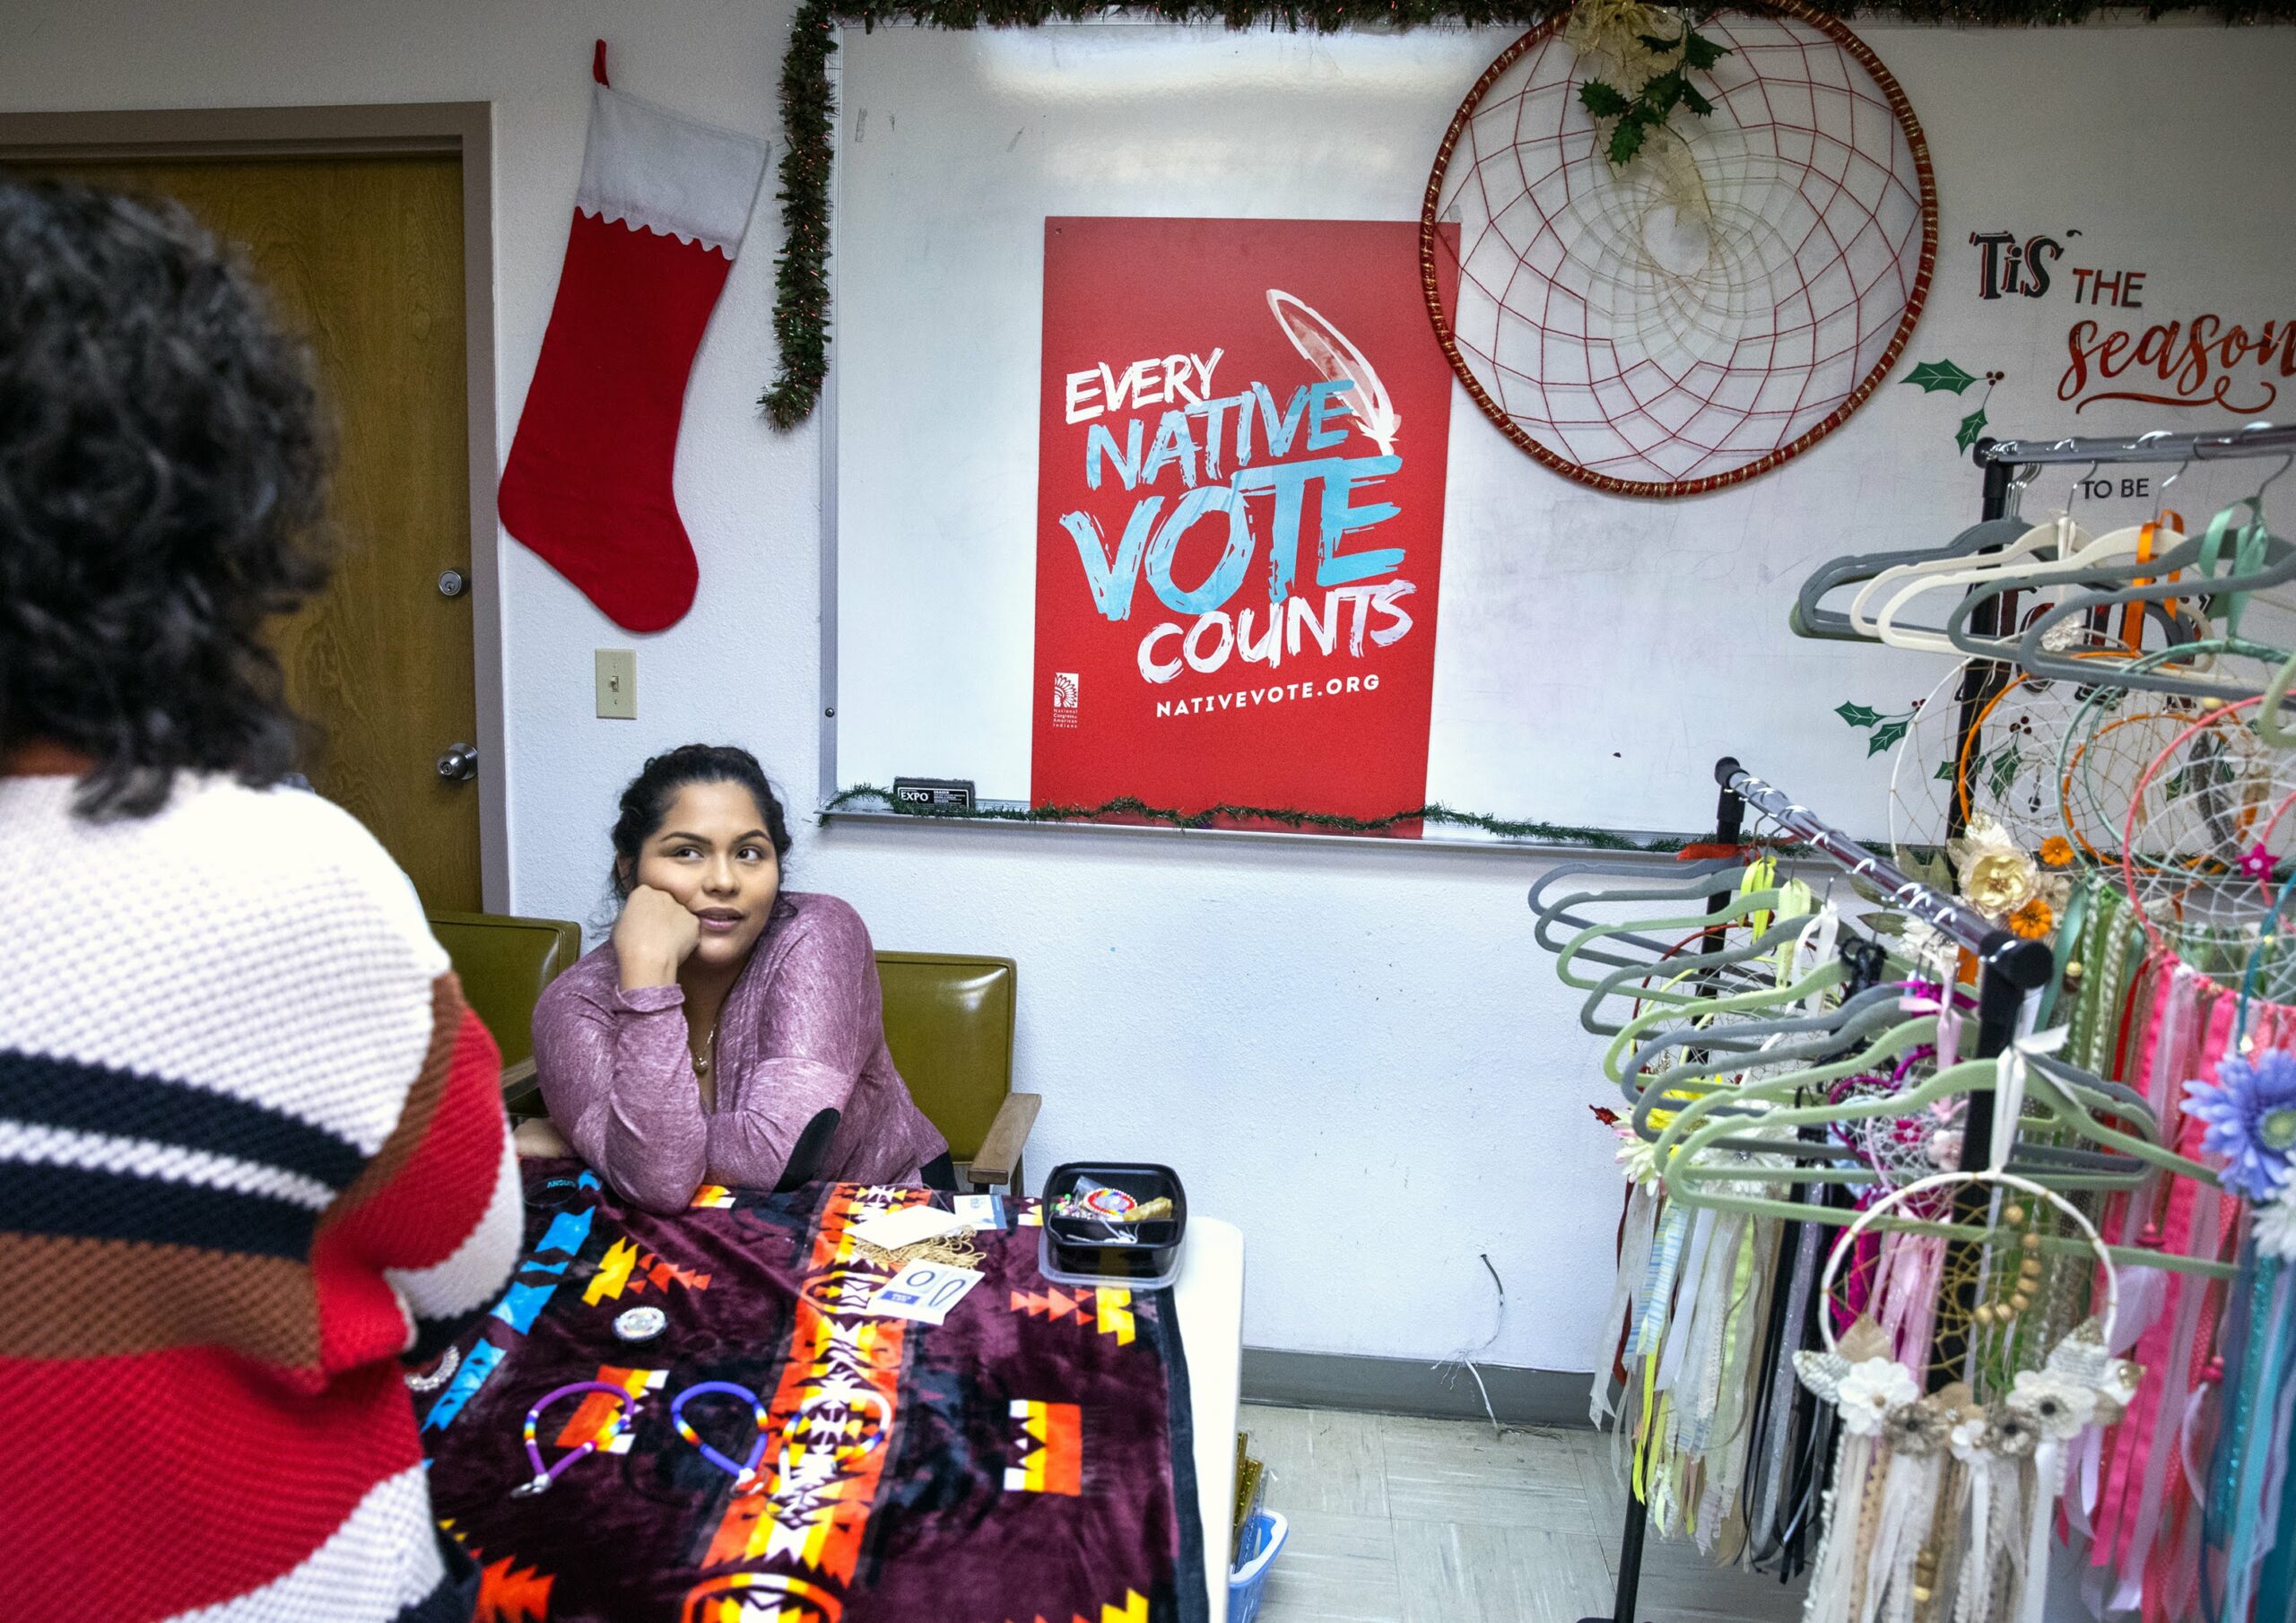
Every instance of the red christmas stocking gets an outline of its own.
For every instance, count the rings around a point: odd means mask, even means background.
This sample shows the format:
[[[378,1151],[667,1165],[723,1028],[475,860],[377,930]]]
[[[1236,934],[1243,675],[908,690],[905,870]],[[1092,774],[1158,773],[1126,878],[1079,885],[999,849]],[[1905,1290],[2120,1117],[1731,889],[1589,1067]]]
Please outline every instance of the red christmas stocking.
[[[507,530],[570,579],[619,625],[634,632],[657,631],[676,622],[691,604],[697,580],[696,560],[673,499],[672,474],[683,402],[692,359],[737,250],[766,164],[766,143],[744,135],[695,123],[605,84],[604,43],[598,46],[584,163],[566,260],[535,371],[501,481],[498,510]]]

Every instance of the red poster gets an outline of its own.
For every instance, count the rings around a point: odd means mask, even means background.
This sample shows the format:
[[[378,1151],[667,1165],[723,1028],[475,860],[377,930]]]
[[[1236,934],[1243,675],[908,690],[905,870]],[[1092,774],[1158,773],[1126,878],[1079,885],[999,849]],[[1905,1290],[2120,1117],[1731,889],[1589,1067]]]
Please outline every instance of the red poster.
[[[1424,803],[1452,373],[1432,334],[1421,288],[1418,226],[1405,222],[1050,217],[1047,219],[1031,795],[1036,803],[1098,803],[1122,794],[1189,812],[1222,803],[1374,817]]]

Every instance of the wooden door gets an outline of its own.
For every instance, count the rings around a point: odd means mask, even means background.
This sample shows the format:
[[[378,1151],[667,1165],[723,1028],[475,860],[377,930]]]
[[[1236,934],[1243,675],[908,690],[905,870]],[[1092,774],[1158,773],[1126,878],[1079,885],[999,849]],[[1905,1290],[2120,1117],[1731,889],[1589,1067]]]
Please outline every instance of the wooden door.
[[[288,323],[309,340],[335,429],[337,464],[329,511],[338,536],[335,572],[326,591],[274,632],[291,700],[320,730],[307,777],[371,829],[412,878],[428,908],[474,911],[482,907],[477,785],[441,778],[436,762],[449,745],[476,742],[472,596],[442,595],[443,572],[470,573],[461,170],[457,155],[389,155],[94,161],[39,167],[124,190],[173,195],[219,235],[241,244]]]

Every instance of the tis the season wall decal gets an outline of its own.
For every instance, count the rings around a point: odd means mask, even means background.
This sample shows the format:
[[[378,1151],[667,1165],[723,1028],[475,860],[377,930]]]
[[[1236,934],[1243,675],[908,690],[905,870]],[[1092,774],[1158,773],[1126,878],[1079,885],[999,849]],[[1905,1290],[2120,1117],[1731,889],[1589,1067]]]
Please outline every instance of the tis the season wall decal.
[[[784,140],[778,174],[785,241],[778,264],[774,321],[780,369],[760,404],[777,428],[793,429],[813,414],[826,372],[829,335],[828,221],[835,104],[827,70],[840,24],[900,22],[952,30],[1082,22],[1108,14],[1106,8],[1069,0],[1005,0],[857,5],[833,0],[801,0],[779,78]],[[1329,32],[1349,28],[1400,30],[1436,24],[1535,27],[1570,8],[1555,0],[1339,0],[1272,7],[1157,0],[1126,11],[1177,24],[1217,24],[1239,30],[1263,26]],[[1843,5],[1812,0],[1814,9],[1846,19],[1860,15],[1963,25],[2016,26],[2074,24],[2107,7],[2079,0],[1887,0],[1887,4]],[[2296,0],[2154,0],[2143,8],[2148,19],[2191,10],[2210,13],[2230,22],[2296,22]]]

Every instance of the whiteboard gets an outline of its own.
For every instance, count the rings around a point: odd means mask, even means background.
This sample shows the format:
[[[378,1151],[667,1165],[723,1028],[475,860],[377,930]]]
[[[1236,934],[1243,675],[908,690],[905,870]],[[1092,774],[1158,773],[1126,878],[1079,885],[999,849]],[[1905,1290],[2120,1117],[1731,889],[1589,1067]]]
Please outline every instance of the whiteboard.
[[[1844,427],[1781,469],[1710,496],[1664,501],[1608,496],[1561,478],[1517,450],[1454,388],[1427,786],[1429,800],[1494,816],[1635,831],[1696,831],[1711,820],[1713,759],[1732,752],[1806,802],[1880,825],[1890,764],[1837,709],[1902,710],[1952,666],[1949,658],[1795,638],[1785,617],[1801,578],[1835,554],[1940,543],[1978,517],[1980,479],[1954,440],[1985,386],[1953,395],[1899,381],[1921,361],[2005,374],[1982,406],[1999,438],[2214,429],[2296,411],[2296,352],[2252,342],[2296,318],[2296,184],[2283,88],[2296,73],[2296,30],[2171,25],[1965,30],[1865,22],[1858,30],[1900,82],[1929,140],[1942,204],[1936,286],[1894,375]],[[1433,153],[1462,98],[1516,29],[1324,35],[1109,22],[1007,30],[846,30],[841,35],[824,504],[824,780],[839,787],[913,776],[974,780],[984,802],[1028,800],[1044,220],[1056,214],[1416,221]],[[2095,397],[2116,393],[2195,394],[2190,369],[2132,361],[2148,328],[2173,322],[2183,347],[2201,316],[2217,323],[2193,404]],[[2056,243],[2046,294],[1983,293],[1988,237]],[[2191,469],[2175,494],[2188,517],[2256,487],[2255,464]],[[2075,501],[2091,529],[2149,517],[2153,502],[2120,488]],[[2058,506],[2080,469],[2045,475],[2024,502],[2029,515]],[[2093,306],[2073,269],[2142,275]],[[2070,395],[2074,327],[2099,324]],[[2115,378],[2103,377],[2095,346],[2126,328]],[[2233,325],[2249,346],[2217,365]]]

